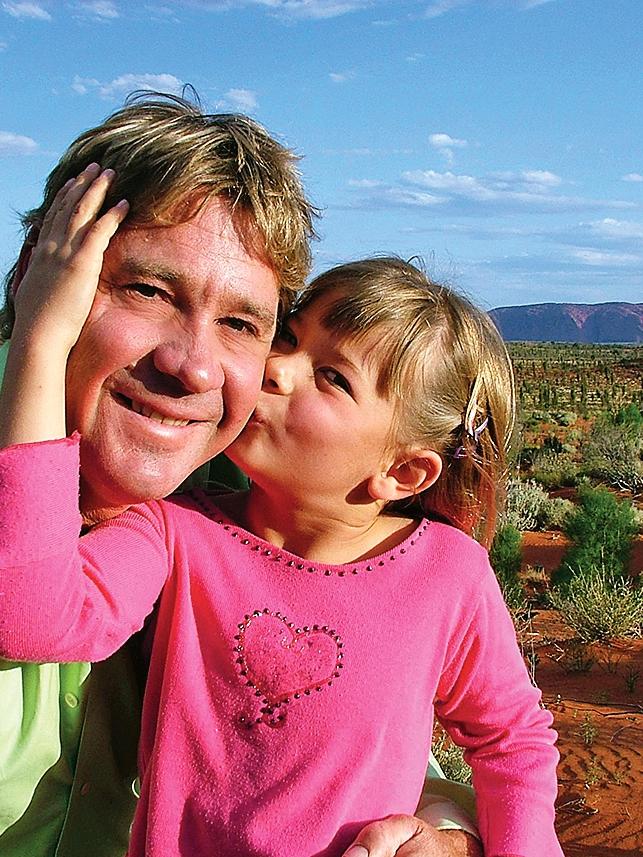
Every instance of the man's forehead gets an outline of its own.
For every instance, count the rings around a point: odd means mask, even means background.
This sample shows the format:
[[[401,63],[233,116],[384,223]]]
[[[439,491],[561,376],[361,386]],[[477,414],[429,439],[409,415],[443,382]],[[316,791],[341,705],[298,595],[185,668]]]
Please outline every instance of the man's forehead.
[[[240,309],[261,318],[267,324],[274,324],[279,293],[278,276],[265,261],[250,254],[224,224],[219,231],[209,220],[204,224],[192,222],[173,225],[150,225],[133,226],[120,231],[111,242],[105,257],[104,273],[108,279],[115,278],[160,282],[188,299],[193,298],[203,301],[229,301]]]

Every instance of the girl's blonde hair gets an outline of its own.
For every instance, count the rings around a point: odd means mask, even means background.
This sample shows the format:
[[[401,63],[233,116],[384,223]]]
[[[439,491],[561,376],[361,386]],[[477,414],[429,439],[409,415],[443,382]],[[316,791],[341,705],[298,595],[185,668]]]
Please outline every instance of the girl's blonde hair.
[[[514,424],[515,404],[513,371],[504,343],[488,315],[451,289],[431,281],[420,267],[393,256],[367,259],[338,266],[316,278],[299,298],[295,309],[300,310],[328,294],[336,295],[324,315],[323,324],[335,333],[376,341],[374,356],[379,367],[378,393],[396,399],[395,446],[404,451],[429,447],[439,453],[443,461],[443,473],[434,485],[410,500],[391,504],[387,510],[442,518],[489,545],[504,492],[508,448]]]

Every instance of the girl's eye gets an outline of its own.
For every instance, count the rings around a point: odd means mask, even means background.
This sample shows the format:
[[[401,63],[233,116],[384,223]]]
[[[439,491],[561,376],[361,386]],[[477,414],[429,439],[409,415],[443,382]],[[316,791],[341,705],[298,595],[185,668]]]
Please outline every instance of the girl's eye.
[[[289,348],[295,348],[297,345],[297,338],[287,326],[282,326],[275,337],[275,345],[279,345],[282,347],[286,346]]]
[[[326,367],[321,370],[325,378],[331,385],[351,394],[351,387],[347,379],[340,373],[330,367]]]

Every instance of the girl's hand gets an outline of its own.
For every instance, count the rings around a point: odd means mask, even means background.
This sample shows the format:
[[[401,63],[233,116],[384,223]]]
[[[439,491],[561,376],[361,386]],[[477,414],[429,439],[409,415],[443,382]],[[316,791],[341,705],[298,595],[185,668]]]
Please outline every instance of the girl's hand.
[[[392,815],[368,825],[363,829],[350,847],[345,853],[343,857],[484,857],[479,840],[461,830],[447,830],[441,831],[419,818],[408,815]]]
[[[68,356],[77,340],[91,310],[103,263],[103,255],[112,237],[128,212],[128,203],[123,200],[96,219],[115,174],[110,170],[101,171],[97,164],[91,164],[75,179],[69,181],[59,192],[46,216],[23,278],[18,282],[15,297],[16,316],[0,396],[0,447],[55,439],[65,437],[65,375]]]
[[[71,180],[60,190],[45,217],[25,274],[15,295],[16,321],[13,334],[31,340],[35,337],[41,344],[45,341],[59,352],[69,352],[77,340],[91,309],[103,262],[103,255],[111,238],[126,215],[129,207],[125,199],[96,219],[114,177],[113,170],[101,170],[98,164],[90,164],[77,178]]]

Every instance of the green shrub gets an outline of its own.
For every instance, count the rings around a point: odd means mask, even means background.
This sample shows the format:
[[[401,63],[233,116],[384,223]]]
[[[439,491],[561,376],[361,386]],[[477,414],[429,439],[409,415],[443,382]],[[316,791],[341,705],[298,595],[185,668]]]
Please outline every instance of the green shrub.
[[[550,498],[545,490],[536,481],[531,479],[523,480],[511,478],[508,485],[506,505],[501,520],[503,524],[510,524],[522,532],[532,530],[559,529],[563,527],[568,516],[576,508],[571,501],[560,498]]]
[[[565,593],[552,591],[549,597],[553,606],[560,611],[566,623],[574,629],[583,642],[592,642],[626,636],[641,636],[643,629],[643,590],[629,578],[614,579],[613,575],[602,566],[579,569],[573,574]]]
[[[549,501],[547,493],[534,480],[522,480],[511,478],[508,483],[506,503],[502,519],[503,524],[509,524],[521,531],[537,529],[542,519],[546,505]]]
[[[553,415],[558,425],[567,427],[572,425],[576,422],[578,418],[576,413],[571,411],[564,412],[557,412]]]
[[[627,574],[633,541],[638,529],[635,513],[630,503],[620,501],[605,489],[594,489],[582,485],[579,491],[579,505],[573,513],[568,516],[564,530],[572,544],[566,553],[561,564],[552,577],[552,584],[567,587],[577,569],[605,568],[613,578],[623,577]]]
[[[557,452],[550,448],[544,448],[533,456],[532,471],[533,479],[545,487],[552,488],[573,486],[577,483],[578,475],[578,466],[571,456],[563,452]]]
[[[463,749],[454,744],[446,732],[442,731],[434,740],[432,744],[432,751],[434,756],[448,780],[463,783],[468,785],[471,783],[472,773],[471,769],[468,764],[464,761],[463,753]]]
[[[598,419],[581,446],[581,452],[584,471],[592,477],[606,481],[611,487],[636,493],[643,490],[643,434],[640,423],[636,421],[628,409],[622,409],[613,420],[609,415],[604,415]],[[641,413],[633,406],[635,413]]]
[[[490,562],[495,572],[506,603],[511,610],[522,610],[525,605],[524,591],[519,576],[521,565],[521,534],[512,524],[505,524],[497,530],[490,551]]]
[[[550,498],[542,511],[542,525],[544,529],[564,529],[569,516],[573,513],[576,507],[570,500],[559,498]]]

